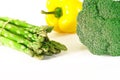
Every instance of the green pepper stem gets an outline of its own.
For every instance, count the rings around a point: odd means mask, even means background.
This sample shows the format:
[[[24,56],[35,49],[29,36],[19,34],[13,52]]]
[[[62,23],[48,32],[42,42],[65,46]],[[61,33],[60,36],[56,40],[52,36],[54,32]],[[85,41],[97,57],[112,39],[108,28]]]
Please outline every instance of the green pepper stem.
[[[54,14],[56,18],[59,18],[63,15],[62,10],[60,7],[57,7],[57,9],[56,7],[54,11],[47,12],[43,10],[40,12],[43,14]]]
[[[40,12],[43,14],[55,14],[55,11],[47,12],[43,10]]]

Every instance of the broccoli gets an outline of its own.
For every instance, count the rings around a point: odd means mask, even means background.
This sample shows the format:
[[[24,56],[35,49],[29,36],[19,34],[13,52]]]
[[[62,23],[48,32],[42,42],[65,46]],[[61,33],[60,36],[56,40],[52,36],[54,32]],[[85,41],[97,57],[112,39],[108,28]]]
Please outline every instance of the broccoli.
[[[98,55],[107,55],[116,56],[120,56],[120,1],[108,0],[84,0],[83,7],[82,11],[80,12],[79,13],[77,19],[77,35],[78,35],[81,42],[89,49],[91,53]]]

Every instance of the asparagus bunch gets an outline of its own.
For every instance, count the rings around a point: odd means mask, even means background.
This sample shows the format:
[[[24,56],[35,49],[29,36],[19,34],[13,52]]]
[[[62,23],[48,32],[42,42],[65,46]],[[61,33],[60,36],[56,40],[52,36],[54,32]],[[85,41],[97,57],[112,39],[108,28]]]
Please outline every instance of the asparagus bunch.
[[[19,20],[6,17],[0,17],[0,41],[3,45],[8,46],[15,49],[26,53],[33,57],[36,57],[41,59],[45,57],[43,56],[49,56],[60,53],[63,50],[67,50],[66,46],[60,43],[49,39],[50,38],[46,35],[52,31],[52,27],[47,26],[43,26],[39,27],[25,22],[26,21],[21,21]]]

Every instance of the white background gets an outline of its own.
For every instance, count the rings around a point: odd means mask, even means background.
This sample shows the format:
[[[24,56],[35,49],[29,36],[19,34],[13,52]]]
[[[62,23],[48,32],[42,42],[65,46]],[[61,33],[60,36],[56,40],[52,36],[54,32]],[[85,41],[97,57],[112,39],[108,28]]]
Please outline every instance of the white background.
[[[120,80],[120,57],[100,56],[94,55],[90,53],[86,47],[81,44],[76,34],[61,34],[53,32],[49,34],[49,36],[50,38],[60,42],[64,44],[68,47],[68,51],[62,53],[56,56],[54,56],[45,60],[38,60],[31,57],[21,52],[19,52],[10,48],[6,47],[0,46],[0,80]],[[46,0],[0,0],[0,16],[6,16],[19,19],[24,20],[30,23],[37,25],[46,25],[44,15],[40,14],[40,11],[44,9],[45,10],[46,10],[45,6]]]

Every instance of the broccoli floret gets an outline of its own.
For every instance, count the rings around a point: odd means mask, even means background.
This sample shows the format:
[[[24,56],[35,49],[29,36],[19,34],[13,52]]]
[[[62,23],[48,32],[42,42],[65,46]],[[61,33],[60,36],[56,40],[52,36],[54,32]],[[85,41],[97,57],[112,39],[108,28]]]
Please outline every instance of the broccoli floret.
[[[120,1],[108,0],[84,0],[83,6],[83,10],[78,14],[77,21],[77,35],[79,36],[80,40],[84,45],[88,47],[88,48],[93,54],[102,55],[103,55],[120,56]]]

